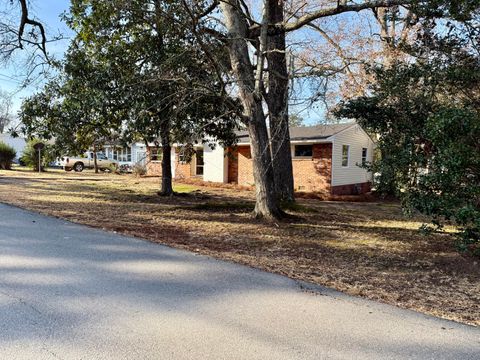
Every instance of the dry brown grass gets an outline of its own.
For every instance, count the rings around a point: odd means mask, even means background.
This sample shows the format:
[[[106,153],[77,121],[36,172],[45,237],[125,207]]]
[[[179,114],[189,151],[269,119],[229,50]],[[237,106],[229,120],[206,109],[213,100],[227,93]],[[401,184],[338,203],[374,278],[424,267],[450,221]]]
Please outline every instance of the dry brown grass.
[[[139,237],[165,244],[194,251],[337,289],[352,294],[474,325],[480,325],[480,266],[473,259],[462,256],[455,251],[451,238],[443,234],[424,236],[417,231],[423,219],[405,219],[397,204],[377,202],[323,202],[316,199],[302,199],[289,211],[297,217],[293,220],[277,224],[263,224],[250,216],[253,205],[253,192],[236,188],[215,188],[194,184],[175,184],[176,190],[184,194],[170,198],[162,198],[156,195],[159,184],[158,179],[106,174],[53,172],[38,175],[27,171],[0,171],[0,201],[85,224]]]

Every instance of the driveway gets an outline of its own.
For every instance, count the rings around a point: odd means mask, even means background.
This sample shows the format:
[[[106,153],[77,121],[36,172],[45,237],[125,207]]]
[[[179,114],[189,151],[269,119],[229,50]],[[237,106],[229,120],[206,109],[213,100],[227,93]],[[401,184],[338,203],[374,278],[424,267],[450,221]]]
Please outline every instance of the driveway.
[[[143,241],[97,230],[0,204],[0,359],[322,359],[480,359],[480,329],[353,297],[319,287],[313,292],[306,286],[284,277]]]

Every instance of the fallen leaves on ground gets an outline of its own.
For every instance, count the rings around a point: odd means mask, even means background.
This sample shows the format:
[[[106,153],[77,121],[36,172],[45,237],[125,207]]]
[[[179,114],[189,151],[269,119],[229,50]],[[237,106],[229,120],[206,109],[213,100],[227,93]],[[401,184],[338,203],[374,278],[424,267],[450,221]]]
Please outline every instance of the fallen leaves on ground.
[[[151,241],[189,250],[285,275],[293,278],[327,286],[348,293],[472,325],[480,325],[480,267],[475,259],[463,256],[455,251],[452,238],[445,234],[422,235],[418,230],[424,218],[408,219],[404,217],[398,204],[390,202],[328,202],[315,199],[300,199],[297,205],[287,210],[296,217],[278,224],[266,224],[252,218],[251,213],[254,203],[252,190],[231,187],[208,187],[197,184],[176,184],[177,196],[164,198],[157,195],[159,178],[137,178],[130,175],[97,174],[85,172],[80,174],[57,171],[41,174],[24,171],[0,171],[0,201],[83,224],[144,238]]]

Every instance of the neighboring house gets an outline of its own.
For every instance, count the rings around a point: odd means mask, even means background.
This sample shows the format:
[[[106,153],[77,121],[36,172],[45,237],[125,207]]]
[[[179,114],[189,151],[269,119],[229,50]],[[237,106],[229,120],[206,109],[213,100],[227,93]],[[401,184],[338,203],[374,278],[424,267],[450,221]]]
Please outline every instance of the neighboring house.
[[[17,161],[21,157],[26,146],[26,142],[25,139],[18,137],[15,138],[7,134],[0,134],[0,142],[1,142],[5,143],[14,148],[16,152],[16,156],[15,161]]]
[[[325,125],[306,127],[292,127],[290,131],[294,184],[296,191],[325,192],[337,195],[358,194],[370,191],[372,175],[359,165],[363,163],[372,161],[374,143],[368,134],[356,123]],[[215,149],[211,149],[209,145],[198,145],[195,149],[195,154],[189,163],[184,161],[179,147],[172,147],[172,174],[175,179],[199,178],[205,181],[224,183],[235,183],[241,185],[254,185],[252,162],[250,151],[250,140],[247,132],[238,132],[238,145],[232,149],[226,149],[218,145]],[[161,176],[161,148],[150,145],[147,149],[147,174]]]
[[[121,165],[124,164],[128,165],[139,164],[146,164],[147,160],[147,146],[143,143],[137,142],[125,147],[120,145],[110,144],[104,146],[103,151],[107,158],[118,161]]]

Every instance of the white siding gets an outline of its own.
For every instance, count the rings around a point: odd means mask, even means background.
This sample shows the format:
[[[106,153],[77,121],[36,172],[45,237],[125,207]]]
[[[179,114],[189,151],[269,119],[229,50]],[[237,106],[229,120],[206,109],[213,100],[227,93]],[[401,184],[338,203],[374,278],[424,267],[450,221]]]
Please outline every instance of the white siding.
[[[225,154],[224,148],[217,144],[213,151],[208,144],[204,144],[204,169],[203,180],[206,181],[224,183],[228,182],[228,160]]]
[[[177,158],[176,148],[173,146],[172,145],[171,152],[171,174],[173,179],[175,179],[176,170]]]
[[[362,158],[362,148],[367,148],[367,161],[371,163],[373,154],[373,143],[369,136],[363,131],[359,125],[355,125],[333,136],[332,167],[332,186],[347,185],[367,182],[372,180],[371,174],[356,164],[361,164]],[[348,167],[342,167],[342,145],[348,145],[350,146]]]
[[[146,160],[146,147],[144,143],[137,142],[139,143],[134,143],[131,145],[132,153],[132,163],[140,163],[145,164]]]
[[[26,146],[26,142],[24,139],[17,137],[19,138],[14,138],[9,135],[5,134],[0,134],[0,141],[5,143],[14,148],[16,152],[16,159],[17,159],[21,157]]]

